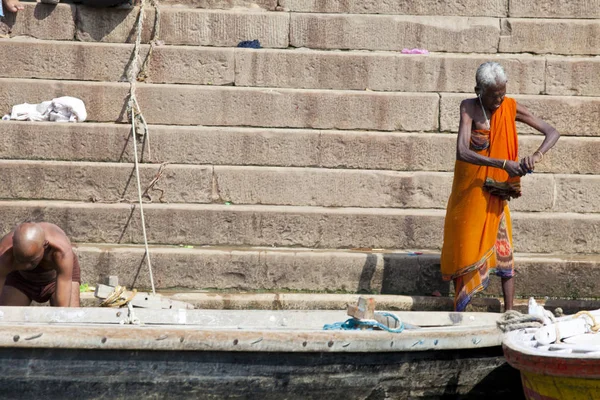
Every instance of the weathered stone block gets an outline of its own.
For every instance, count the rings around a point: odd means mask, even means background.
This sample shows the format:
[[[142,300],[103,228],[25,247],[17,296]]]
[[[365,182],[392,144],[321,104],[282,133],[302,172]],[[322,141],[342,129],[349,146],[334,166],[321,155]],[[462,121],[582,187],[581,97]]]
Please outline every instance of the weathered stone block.
[[[335,291],[340,290],[355,291],[366,290],[377,292],[381,290],[381,280],[383,269],[382,255],[368,255],[363,253],[339,252],[323,252],[249,249],[231,250],[204,248],[191,249],[158,247],[153,247],[151,251],[154,277],[157,288],[182,288],[197,289],[208,288],[250,290],[271,290],[275,289]],[[130,287],[135,283],[136,287],[150,287],[147,270],[143,268],[138,272],[139,268],[144,262],[144,250],[136,247],[114,248],[84,245],[77,248],[82,268],[82,277],[87,282],[97,282],[108,274],[117,274],[122,283]]]
[[[600,54],[600,21],[596,19],[582,20],[528,19],[511,18],[502,20],[502,30],[500,38],[499,51],[505,53],[516,53],[527,52],[541,54],[590,55]]]
[[[78,5],[76,9],[76,39],[80,41],[89,42],[97,42],[134,43],[136,39],[136,24],[139,13],[139,8],[127,9],[115,9],[107,13],[105,9],[89,7]],[[147,43],[151,40],[154,28],[155,18],[154,10],[150,7],[144,9],[144,21],[142,27],[141,37],[142,43]]]
[[[555,209],[562,212],[595,213],[600,212],[600,205],[598,200],[600,197],[600,175],[556,175],[556,202]]]
[[[62,96],[70,96],[80,98],[85,103],[88,121],[114,122],[115,121],[126,121],[126,105],[128,94],[128,84],[122,83],[89,82],[36,80],[34,85],[30,79],[22,79],[2,78],[0,82],[0,110],[4,113],[10,113],[14,105],[25,103],[35,104]]]
[[[600,3],[596,0],[574,0],[570,1],[552,0],[537,0],[531,1],[509,0],[510,17],[535,18],[582,18],[587,19],[600,17]]]
[[[269,90],[249,88],[207,87],[148,85],[138,89],[140,104],[146,112],[146,117],[150,123],[181,125],[209,125],[338,129],[394,130],[412,131],[419,130],[429,131],[437,129],[438,101],[438,94],[388,93],[305,90],[293,90],[289,89]]]
[[[305,168],[225,167],[215,167],[215,181],[220,200],[240,204],[256,204],[343,207],[445,208],[452,182],[452,175],[447,173],[434,173],[349,170]]]
[[[24,10],[14,13],[5,13],[4,22],[11,28],[11,36],[27,36],[39,39],[50,40],[73,40],[75,35],[75,6],[71,4],[59,4],[55,6],[38,3],[31,3],[23,2]]]
[[[546,93],[554,95],[600,96],[600,84],[597,78],[600,74],[600,59],[593,57],[565,57],[547,56],[546,79]]]
[[[496,53],[500,31],[497,18],[434,17],[367,15],[347,14],[291,14],[290,45],[294,47],[305,47],[321,49],[401,50],[406,47],[412,48],[417,47],[425,48],[431,51]]]
[[[555,183],[554,176],[549,174],[535,174],[533,175],[527,175],[521,179],[522,193],[522,197],[510,201],[510,206],[511,210],[520,211],[555,211]],[[568,210],[559,210],[563,212]]]
[[[454,167],[455,159],[456,135],[420,133],[392,133],[386,134],[374,132],[357,132],[325,131],[320,135],[319,156],[319,165],[323,167],[336,168],[390,169],[397,170],[417,171],[421,170],[444,171],[450,170]]]
[[[167,9],[162,12],[161,22],[164,42],[170,44],[200,45],[215,46],[237,46],[238,42],[258,39],[263,47],[287,48],[289,43],[289,16],[285,13],[269,12],[225,11],[213,10]]]
[[[596,234],[600,228],[600,219],[597,214],[555,213],[520,213],[514,212],[513,217],[513,232],[516,251],[530,253],[597,253],[600,248],[600,237]]]
[[[2,169],[5,183],[0,189],[0,197],[5,199],[54,200],[105,202],[115,202],[124,201],[133,203],[137,202],[137,187],[133,164],[50,161],[1,161],[0,165]],[[212,201],[212,168],[204,166],[167,165],[159,177],[160,166],[143,164],[140,168],[141,186],[145,201],[177,203],[208,203]],[[149,186],[157,176],[158,180],[154,186]]]

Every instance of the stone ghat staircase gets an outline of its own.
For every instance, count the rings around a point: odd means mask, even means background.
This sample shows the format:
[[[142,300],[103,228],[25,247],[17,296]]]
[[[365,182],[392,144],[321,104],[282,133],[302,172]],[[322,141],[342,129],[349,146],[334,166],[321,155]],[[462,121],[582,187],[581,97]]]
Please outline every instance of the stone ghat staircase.
[[[138,84],[138,98],[150,126],[151,159],[145,148],[141,176],[147,186],[167,162],[145,208],[157,288],[263,290],[362,291],[414,295],[450,292],[449,285],[440,281],[438,266],[445,206],[451,186],[459,102],[473,92],[475,67],[487,60],[500,61],[508,71],[510,94],[559,129],[563,136],[536,173],[523,179],[524,197],[512,203],[518,275],[517,296],[597,297],[600,278],[600,132],[598,126],[600,111],[600,20],[600,7],[599,2],[546,0],[427,1],[257,0],[257,4],[235,0],[185,0],[180,4],[165,2],[161,9],[161,45],[154,50],[147,82]],[[131,57],[136,10],[93,9],[71,4],[47,5],[27,3],[24,11],[5,20],[12,29],[11,38],[0,40],[0,112],[9,113],[13,104],[34,103],[64,95],[79,97],[87,104],[89,123],[75,124],[0,122],[0,200],[0,231],[5,232],[24,218],[41,219],[59,224],[78,246],[85,282],[95,283],[107,275],[118,275],[123,284],[148,287],[132,163],[132,144],[124,108],[129,88],[123,75]],[[532,153],[542,138],[521,126],[521,153]],[[398,50],[422,46],[435,53],[426,56],[402,55]],[[235,48],[240,41],[259,39],[263,50]],[[144,40],[150,39],[154,13],[147,19]],[[486,293],[499,294],[499,284],[494,281]]]

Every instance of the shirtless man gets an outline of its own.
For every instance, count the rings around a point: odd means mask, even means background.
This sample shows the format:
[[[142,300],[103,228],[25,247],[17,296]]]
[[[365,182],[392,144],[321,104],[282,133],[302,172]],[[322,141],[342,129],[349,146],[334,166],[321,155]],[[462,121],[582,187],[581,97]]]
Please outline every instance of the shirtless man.
[[[52,306],[65,307],[79,307],[80,301],[80,267],[77,257],[74,253],[70,242],[63,230],[51,223],[33,223],[27,222],[19,225],[11,232],[0,239],[0,306],[29,306],[32,300],[43,303],[49,300]]]

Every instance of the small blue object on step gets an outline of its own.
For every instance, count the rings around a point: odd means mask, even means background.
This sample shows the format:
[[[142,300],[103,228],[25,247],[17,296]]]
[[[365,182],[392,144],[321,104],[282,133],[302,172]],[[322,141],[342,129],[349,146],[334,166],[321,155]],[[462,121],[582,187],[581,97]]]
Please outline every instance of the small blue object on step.
[[[398,328],[391,328],[375,320],[362,320],[355,318],[351,318],[344,322],[340,322],[324,325],[323,330],[352,330],[363,329],[372,330],[376,328],[393,333],[400,333],[404,331],[405,327],[398,317],[393,314],[385,312],[376,312],[378,315],[391,318],[399,324]]]
[[[254,40],[250,41],[243,41],[238,44],[237,47],[242,48],[249,48],[258,49],[262,48],[260,43],[259,40]]]

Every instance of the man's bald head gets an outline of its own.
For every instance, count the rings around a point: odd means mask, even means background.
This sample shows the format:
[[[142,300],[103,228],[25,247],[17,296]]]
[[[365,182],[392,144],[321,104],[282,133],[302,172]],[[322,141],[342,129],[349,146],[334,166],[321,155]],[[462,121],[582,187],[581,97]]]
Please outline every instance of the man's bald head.
[[[45,233],[41,226],[36,223],[23,223],[16,227],[13,234],[13,254],[17,262],[28,263],[39,263],[43,256],[46,242]]]

